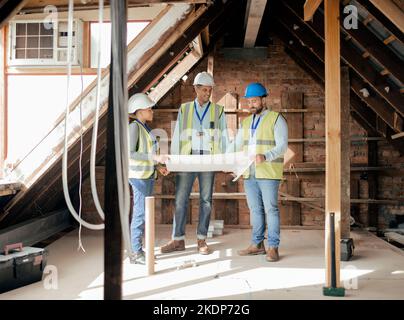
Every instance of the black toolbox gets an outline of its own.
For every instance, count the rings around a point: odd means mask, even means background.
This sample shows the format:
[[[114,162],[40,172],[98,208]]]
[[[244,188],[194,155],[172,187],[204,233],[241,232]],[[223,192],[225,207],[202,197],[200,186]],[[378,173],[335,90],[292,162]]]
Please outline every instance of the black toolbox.
[[[3,254],[0,254],[0,293],[2,293],[42,280],[43,272],[46,265],[47,257],[47,249],[31,247],[23,247],[22,243],[10,245],[5,245]]]

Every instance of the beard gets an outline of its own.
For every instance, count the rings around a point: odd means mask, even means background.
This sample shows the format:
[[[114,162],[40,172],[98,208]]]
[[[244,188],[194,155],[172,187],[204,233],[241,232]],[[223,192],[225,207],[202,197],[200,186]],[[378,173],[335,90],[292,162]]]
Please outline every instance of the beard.
[[[256,108],[254,107],[250,109],[250,112],[253,114],[259,114],[263,111],[264,107],[262,106],[258,108]]]

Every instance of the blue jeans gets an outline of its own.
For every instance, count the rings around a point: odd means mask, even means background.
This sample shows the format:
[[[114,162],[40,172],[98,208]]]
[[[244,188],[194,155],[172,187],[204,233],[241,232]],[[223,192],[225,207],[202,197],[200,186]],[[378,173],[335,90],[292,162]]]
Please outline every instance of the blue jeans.
[[[249,179],[244,179],[244,186],[246,193],[248,206],[250,210],[252,225],[253,228],[252,233],[252,243],[257,244],[264,240],[265,228],[265,217],[268,228],[268,245],[271,247],[278,247],[280,242],[280,222],[278,204],[278,192],[280,180],[260,179],[256,179],[253,175]]]
[[[145,197],[151,196],[153,192],[154,181],[154,177],[147,179],[137,179],[133,178],[129,179],[129,181],[133,191],[133,205],[131,225],[131,239],[132,249],[134,253],[140,253],[142,250],[142,238],[144,233],[145,219]]]
[[[197,230],[197,239],[205,239],[207,235],[208,231],[212,206],[212,197],[215,172],[178,172],[176,176],[176,187],[175,208],[175,212],[173,224],[173,231],[172,238],[175,240],[181,240],[185,239],[185,227],[188,213],[189,199],[193,184],[197,176],[198,177],[200,194],[199,219]]]

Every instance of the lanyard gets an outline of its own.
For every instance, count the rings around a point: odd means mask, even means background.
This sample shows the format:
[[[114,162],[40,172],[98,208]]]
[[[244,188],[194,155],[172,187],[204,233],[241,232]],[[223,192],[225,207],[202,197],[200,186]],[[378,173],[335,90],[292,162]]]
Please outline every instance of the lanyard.
[[[204,118],[206,114],[209,109],[211,103],[209,101],[209,103],[205,109],[203,113],[202,118],[200,116],[197,110],[197,106],[194,107],[195,111],[196,114],[200,122],[201,127],[202,125],[202,123]]]
[[[150,134],[151,129],[145,124],[140,121],[137,119],[134,120],[144,127],[146,131]]]
[[[153,144],[157,144],[157,141],[154,136],[150,133],[151,131],[151,130],[148,126],[137,119],[134,120],[139,123],[139,124],[143,126],[148,133],[151,139]]]
[[[251,136],[254,136],[256,130],[258,126],[261,119],[261,116],[258,117],[258,119],[254,125],[255,117],[256,116],[254,113],[251,126]]]

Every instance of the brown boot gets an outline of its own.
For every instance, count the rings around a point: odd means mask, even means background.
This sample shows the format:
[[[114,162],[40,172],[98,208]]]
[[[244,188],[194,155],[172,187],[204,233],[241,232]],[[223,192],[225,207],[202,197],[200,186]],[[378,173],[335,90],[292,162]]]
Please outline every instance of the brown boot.
[[[197,248],[199,253],[205,255],[209,254],[210,252],[208,245],[206,243],[205,239],[198,239],[197,242]]]
[[[266,260],[270,262],[275,262],[279,260],[279,256],[278,249],[277,247],[270,247],[267,251]]]
[[[176,251],[181,251],[185,250],[185,241],[183,240],[172,240],[160,248],[162,254],[163,253],[168,253]]]
[[[265,250],[264,243],[262,240],[260,243],[256,244],[252,244],[246,249],[242,250],[238,250],[238,255],[242,256],[253,255],[265,254]]]

